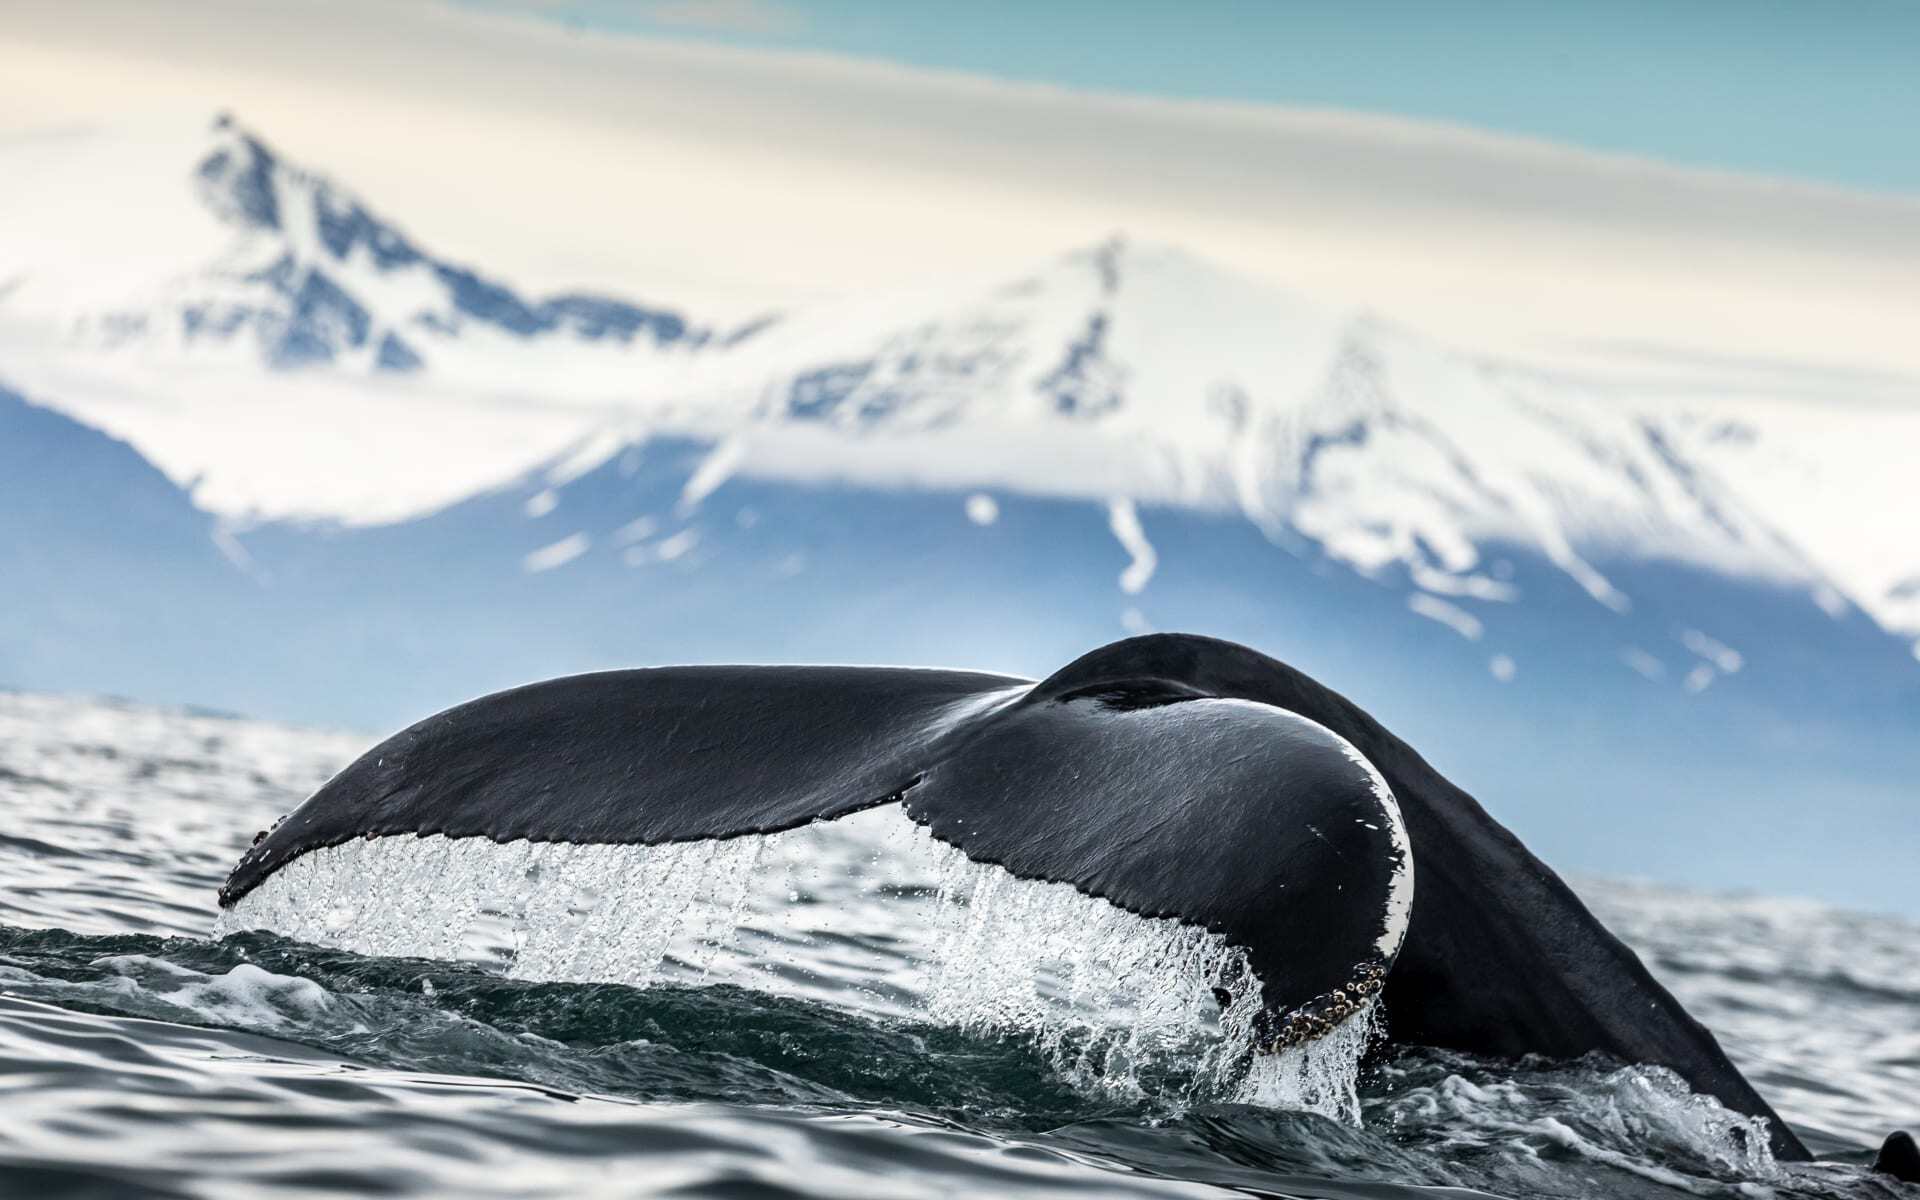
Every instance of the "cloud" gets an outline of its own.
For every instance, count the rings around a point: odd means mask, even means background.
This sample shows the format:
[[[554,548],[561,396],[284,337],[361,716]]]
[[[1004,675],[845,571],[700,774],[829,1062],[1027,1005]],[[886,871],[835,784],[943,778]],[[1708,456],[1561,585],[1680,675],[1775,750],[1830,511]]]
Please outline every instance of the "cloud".
[[[661,26],[710,32],[773,35],[793,33],[803,28],[806,23],[801,14],[790,8],[763,0],[660,0],[639,6],[639,16]]]

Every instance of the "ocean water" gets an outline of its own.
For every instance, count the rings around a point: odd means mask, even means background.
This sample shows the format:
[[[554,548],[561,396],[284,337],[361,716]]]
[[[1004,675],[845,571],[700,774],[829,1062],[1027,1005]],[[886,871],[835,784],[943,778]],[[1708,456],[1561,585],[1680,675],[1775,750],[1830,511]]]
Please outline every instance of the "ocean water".
[[[366,738],[106,701],[0,694],[0,1196],[450,1195],[493,1196],[1093,1196],[1920,1197],[1863,1167],[1888,1129],[1920,1121],[1920,925],[1767,896],[1708,896],[1613,881],[1575,880],[1581,892],[1703,1022],[1824,1160],[1780,1166],[1758,1149],[1747,1124],[1656,1070],[1603,1061],[1506,1063],[1416,1049],[1360,1064],[1356,1037],[1258,1077],[1228,1054],[1236,1009],[1207,1003],[1223,950],[1188,929],[1116,924],[1097,901],[995,882],[915,835],[875,819],[702,854],[588,853],[382,839],[244,905],[216,930],[215,889],[250,838],[366,746]]]

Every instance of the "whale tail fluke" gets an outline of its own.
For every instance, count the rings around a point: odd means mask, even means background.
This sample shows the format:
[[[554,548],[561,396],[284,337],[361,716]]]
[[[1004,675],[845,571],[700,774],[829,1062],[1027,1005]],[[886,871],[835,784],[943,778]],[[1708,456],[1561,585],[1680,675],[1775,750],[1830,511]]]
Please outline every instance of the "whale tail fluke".
[[[423,721],[367,752],[245,853],[220,896],[229,908],[308,851],[396,835],[586,844],[657,845],[771,833],[891,804],[967,857],[1028,879],[1065,883],[1144,918],[1179,918],[1244,951],[1263,987],[1259,1042],[1273,1049],[1318,1036],[1379,997],[1393,1040],[1484,1055],[1576,1058],[1591,1052],[1672,1068],[1697,1091],[1766,1121],[1776,1156],[1802,1162],[1811,1154],[1696,1020],[1521,841],[1358,705],[1291,667],[1241,645],[1190,635],[1149,634],[1091,651],[1038,683],[1001,676],[893,668],[712,666],[619,671],[548,681],[473,701]],[[1882,1169],[1903,1179],[1920,1176],[1913,1139],[1900,1134],[1881,1151]]]
[[[1255,1046],[1275,1050],[1319,1038],[1374,1004],[1411,920],[1413,862],[1400,812],[1385,781],[1350,744],[1307,716],[1181,683],[1178,661],[1135,672],[1094,657],[1040,685],[1002,676],[900,668],[707,666],[615,671],[547,681],[472,701],[420,722],[368,751],[248,850],[220,893],[222,907],[233,907],[286,866],[315,850],[396,835],[610,845],[662,845],[773,833],[890,804],[968,857],[1024,879],[1063,883],[1145,919],[1177,918],[1244,952],[1260,987]]]

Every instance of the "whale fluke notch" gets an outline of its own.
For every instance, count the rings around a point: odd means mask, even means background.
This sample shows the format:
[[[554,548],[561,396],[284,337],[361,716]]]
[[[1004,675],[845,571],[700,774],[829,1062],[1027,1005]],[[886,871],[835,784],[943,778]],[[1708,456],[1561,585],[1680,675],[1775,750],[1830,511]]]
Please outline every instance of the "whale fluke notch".
[[[1041,682],[955,671],[841,667],[686,667],[607,672],[539,683],[462,704],[391,737],[341,772],[244,855],[220,895],[231,906],[300,854],[353,839],[405,833],[583,843],[665,843],[773,832],[891,802],[964,854],[1028,878],[1063,881],[1143,916],[1177,916],[1243,947],[1262,981],[1270,1045],[1313,1036],[1380,990],[1391,1039],[1488,1055],[1574,1058],[1594,1051],[1674,1070],[1696,1090],[1767,1123],[1776,1156],[1804,1160],[1808,1152],[1702,1028],[1544,864],[1470,798],[1352,702],[1280,662],[1234,643],[1169,633],[1130,639],[1089,653]],[[1403,887],[1417,867],[1409,914]]]

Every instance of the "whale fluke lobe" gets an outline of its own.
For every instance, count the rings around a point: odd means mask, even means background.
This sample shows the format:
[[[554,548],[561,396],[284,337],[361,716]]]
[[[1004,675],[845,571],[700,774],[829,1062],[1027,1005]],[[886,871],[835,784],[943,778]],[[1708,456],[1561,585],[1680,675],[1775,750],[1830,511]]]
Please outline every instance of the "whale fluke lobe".
[[[962,716],[1002,694],[1015,697],[1027,687],[1023,680],[977,673],[886,668],[716,666],[613,671],[550,680],[480,698],[423,720],[377,745],[331,780],[243,856],[220,893],[223,906],[237,901],[274,871],[305,852],[356,838],[407,833],[596,844],[658,844],[766,833],[845,814],[898,797]]]
[[[340,773],[245,853],[219,894],[230,908],[313,850],[405,834],[583,846],[661,846],[769,835],[890,805],[973,863],[1028,881],[1062,884],[1140,918],[1173,918],[1240,954],[1260,985],[1254,1048],[1282,1052],[1383,1009],[1390,1039],[1496,1056],[1604,1054],[1668,1068],[1735,1111],[1764,1119],[1775,1155],[1801,1160],[1808,1152],[1699,1025],[1547,867],[1478,805],[1356,705],[1288,666],[1236,644],[1185,635],[1148,635],[1094,650],[1041,682],[958,671],[849,667],[679,667],[606,672],[538,683],[459,705],[392,736]]]
[[[1261,982],[1267,1015],[1262,1041],[1271,1047],[1307,1040],[1349,1016],[1378,991],[1405,932],[1414,889],[1413,868],[1397,808],[1379,777],[1340,738],[1296,714],[1246,701],[1166,695],[1147,705],[1140,692],[1049,695],[1040,689],[927,770],[904,797],[904,811],[974,859],[1004,866],[1020,876],[1065,882],[1143,916],[1178,916],[1246,949]]]

